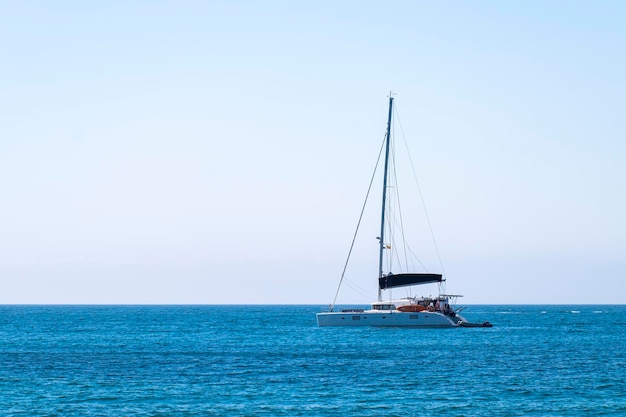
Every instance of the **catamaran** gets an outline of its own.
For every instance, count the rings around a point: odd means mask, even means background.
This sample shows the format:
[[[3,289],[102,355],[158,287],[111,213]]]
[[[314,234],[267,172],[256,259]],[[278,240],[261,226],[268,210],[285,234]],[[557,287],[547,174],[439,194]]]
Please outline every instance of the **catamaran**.
[[[378,297],[369,309],[361,308],[346,308],[335,312],[335,304],[339,288],[328,310],[316,314],[318,326],[373,326],[426,327],[491,327],[490,322],[478,323],[468,323],[460,313],[463,308],[456,308],[454,301],[461,295],[452,295],[443,293],[445,288],[443,274],[426,272],[406,272],[395,274],[390,271],[385,272],[384,257],[385,251],[392,247],[385,243],[387,196],[388,182],[390,175],[391,130],[394,98],[390,96],[386,132],[383,146],[385,151],[382,196],[382,207],[379,243]],[[438,296],[408,296],[403,298],[383,300],[383,294],[395,288],[438,283]],[[339,286],[343,282],[345,268]]]

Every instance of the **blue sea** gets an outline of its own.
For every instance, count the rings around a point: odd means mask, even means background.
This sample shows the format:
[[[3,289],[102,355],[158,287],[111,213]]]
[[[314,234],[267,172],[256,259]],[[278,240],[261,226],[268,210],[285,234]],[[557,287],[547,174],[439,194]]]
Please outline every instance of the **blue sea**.
[[[472,321],[492,321],[494,328],[413,329],[391,328],[318,328],[314,317],[320,306],[0,306],[0,415],[5,416],[195,416],[407,416],[428,415],[451,416],[567,416],[626,415],[626,306],[591,305],[509,306],[469,306],[463,314]]]

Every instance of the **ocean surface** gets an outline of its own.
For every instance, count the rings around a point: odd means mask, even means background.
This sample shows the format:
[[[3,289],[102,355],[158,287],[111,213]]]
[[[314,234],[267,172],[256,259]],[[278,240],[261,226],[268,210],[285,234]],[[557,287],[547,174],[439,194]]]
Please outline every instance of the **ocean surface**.
[[[626,306],[591,305],[577,306],[488,306],[468,306],[463,315],[471,321],[492,321],[494,328],[413,329],[391,328],[318,328],[314,317],[320,306],[0,306],[0,416],[60,415],[65,416],[348,416],[408,416],[427,415],[450,416],[626,416]]]

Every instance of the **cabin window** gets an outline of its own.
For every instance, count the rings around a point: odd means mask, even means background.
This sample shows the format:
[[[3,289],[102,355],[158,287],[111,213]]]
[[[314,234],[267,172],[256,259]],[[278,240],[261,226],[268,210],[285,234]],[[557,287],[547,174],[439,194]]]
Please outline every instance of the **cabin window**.
[[[419,317],[420,316],[416,314],[414,315],[410,315],[410,319],[418,319]]]
[[[362,318],[359,316],[352,316],[352,320],[359,320]]]

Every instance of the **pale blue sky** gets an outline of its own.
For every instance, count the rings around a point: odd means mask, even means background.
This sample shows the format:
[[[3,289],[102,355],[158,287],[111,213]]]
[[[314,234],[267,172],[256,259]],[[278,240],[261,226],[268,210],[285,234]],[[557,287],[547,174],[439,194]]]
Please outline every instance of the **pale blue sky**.
[[[2,1],[0,9],[0,303],[327,303],[332,300],[385,126],[388,90],[396,92],[399,114],[414,157],[451,292],[465,294],[464,303],[626,303],[626,121],[626,3],[618,1],[454,2],[303,2],[114,1],[100,2]],[[356,259],[352,278],[376,295],[376,227],[372,224],[372,248]],[[372,300],[345,290],[338,301],[364,303]]]

